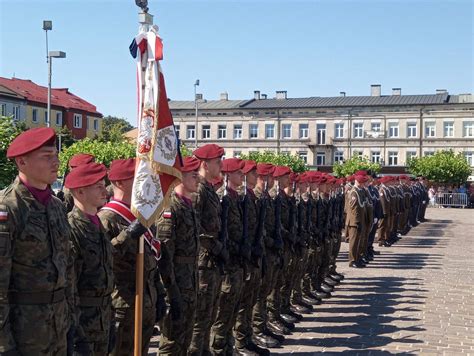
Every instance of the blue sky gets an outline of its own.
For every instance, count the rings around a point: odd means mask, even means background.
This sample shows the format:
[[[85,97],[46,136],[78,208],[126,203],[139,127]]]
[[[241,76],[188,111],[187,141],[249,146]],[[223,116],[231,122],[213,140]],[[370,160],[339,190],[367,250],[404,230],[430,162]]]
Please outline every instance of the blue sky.
[[[167,84],[168,95],[171,99],[192,100],[194,80],[199,78],[201,82],[199,89],[207,99],[217,99],[221,92],[228,91],[230,99],[249,99],[257,88],[272,97],[276,90],[288,90],[288,97],[322,96],[337,96],[340,91],[346,91],[348,95],[368,95],[370,84],[382,84],[382,94],[390,94],[391,87],[401,87],[403,95],[433,93],[440,87],[454,94],[473,92],[473,6],[471,1],[422,1],[410,0],[388,1],[381,0],[365,1],[246,1],[207,1],[149,0],[150,12],[154,15],[164,41],[165,58],[162,64]],[[45,59],[45,38],[41,22],[46,19],[53,20],[53,31],[49,33],[50,50],[64,50],[68,58],[53,61],[53,87],[68,87],[74,93],[95,104],[101,113],[125,117],[136,124],[136,91],[134,63],[128,51],[128,45],[137,31],[137,8],[132,0],[99,1],[81,0],[0,0],[0,76],[30,79],[42,85],[47,85],[47,67]]]

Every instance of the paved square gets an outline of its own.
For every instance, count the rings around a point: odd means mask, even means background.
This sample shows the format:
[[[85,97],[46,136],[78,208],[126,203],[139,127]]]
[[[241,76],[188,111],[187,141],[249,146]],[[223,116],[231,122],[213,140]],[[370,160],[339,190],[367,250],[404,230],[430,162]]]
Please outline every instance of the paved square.
[[[433,209],[426,210],[428,221],[413,229],[395,245],[388,248],[376,247],[381,253],[366,269],[350,269],[347,264],[347,244],[342,245],[338,266],[338,271],[345,274],[346,278],[335,290],[331,299],[316,308],[312,314],[306,315],[293,334],[289,336],[282,347],[270,351],[284,355],[346,354],[351,355],[389,355],[393,354],[414,355],[441,355],[474,354],[474,210],[460,209]],[[151,355],[156,353],[158,349],[153,349]]]

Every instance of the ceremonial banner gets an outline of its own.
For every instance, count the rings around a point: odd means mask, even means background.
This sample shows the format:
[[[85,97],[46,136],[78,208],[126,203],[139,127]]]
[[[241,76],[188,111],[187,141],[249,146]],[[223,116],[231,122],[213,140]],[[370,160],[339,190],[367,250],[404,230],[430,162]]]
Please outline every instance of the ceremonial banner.
[[[161,39],[158,35],[156,26],[141,26],[139,33],[130,44],[130,52],[136,60],[137,70],[138,114],[137,161],[133,187],[132,202],[132,211],[142,224],[149,227],[153,224],[156,218],[166,206],[173,188],[181,178],[181,159],[178,142],[171,113],[169,109],[164,80],[159,61],[163,59],[163,47]]]

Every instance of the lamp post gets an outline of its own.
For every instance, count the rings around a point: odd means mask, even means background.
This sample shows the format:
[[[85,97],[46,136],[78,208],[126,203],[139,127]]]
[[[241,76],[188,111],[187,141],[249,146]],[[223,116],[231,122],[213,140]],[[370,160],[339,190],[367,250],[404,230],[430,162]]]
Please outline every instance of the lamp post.
[[[51,127],[51,87],[52,67],[52,59],[55,58],[64,58],[66,57],[66,53],[61,51],[49,51],[48,54],[48,86],[47,117],[47,127]]]
[[[198,87],[200,83],[199,79],[197,79],[194,84],[194,92],[195,110],[195,149],[197,149],[198,145],[198,109],[197,92],[197,85]]]

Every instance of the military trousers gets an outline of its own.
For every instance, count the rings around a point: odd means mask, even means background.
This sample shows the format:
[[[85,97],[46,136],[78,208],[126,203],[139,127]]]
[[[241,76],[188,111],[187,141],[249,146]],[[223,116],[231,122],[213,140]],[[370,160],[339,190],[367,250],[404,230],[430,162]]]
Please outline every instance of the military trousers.
[[[359,245],[358,249],[359,249],[358,253],[359,259],[365,256],[367,252],[369,236],[371,229],[373,225],[372,222],[368,224],[363,226],[362,231],[360,235]]]
[[[282,277],[283,278],[282,283],[280,290],[281,301],[280,310],[281,313],[288,313],[290,310],[290,304],[291,294],[297,281],[295,277],[298,272],[297,269],[300,261],[300,257],[296,253],[293,247],[288,247],[288,262],[284,266]]]
[[[197,306],[194,321],[191,343],[189,350],[190,354],[197,355],[203,354],[203,352],[210,353],[210,331],[216,315],[218,298],[221,285],[221,281],[222,277],[217,267],[212,268],[203,268],[198,271],[199,286]]]
[[[398,222],[398,231],[402,232],[404,233],[407,229],[408,225],[408,221],[409,209],[405,209],[400,215]]]
[[[289,265],[290,261],[290,251],[289,246],[285,245],[281,255],[282,261],[280,268],[277,272],[276,281],[275,285],[268,298],[268,304],[269,320],[272,321],[276,320],[280,318],[282,302],[281,287],[282,289],[286,276],[287,276],[285,267]]]
[[[112,356],[126,356],[133,355],[134,351],[134,332],[135,310],[132,306],[131,308],[125,308],[115,309],[116,337],[116,343],[114,349],[109,355]],[[155,308],[143,308],[142,324],[142,354],[147,355],[151,338],[153,334],[154,325],[155,325],[156,312]]]
[[[181,318],[178,320],[173,320],[169,312],[160,322],[160,328],[161,334],[159,350],[159,355],[180,356],[186,356],[190,345],[193,332],[193,323],[195,316],[197,301],[197,291],[189,290],[181,290]]]
[[[349,226],[349,262],[357,262],[359,258],[360,244],[363,235],[363,231],[361,228],[358,232],[358,230],[356,226]]]
[[[373,244],[375,240],[375,236],[377,232],[378,228],[378,224],[376,223],[374,224],[373,224],[371,229],[369,233],[368,239],[367,252],[368,252],[371,250],[373,250]]]
[[[257,301],[257,297],[260,291],[261,279],[261,267],[251,267],[248,272],[250,276],[250,278],[244,281],[242,289],[240,301],[233,333],[234,333],[235,345],[239,348],[245,347],[248,343],[252,341],[252,336],[253,332],[252,325],[252,312]]]
[[[306,271],[303,280],[303,292],[308,293],[312,291],[318,287],[318,277],[322,260],[322,252],[323,252],[321,244],[314,241],[312,241],[308,253],[308,262]]]
[[[330,254],[330,260],[329,273],[334,273],[336,270],[336,263],[337,257],[339,253],[341,245],[341,233],[339,232],[333,232],[332,237],[333,242],[332,245],[332,250]]]
[[[76,333],[75,344],[77,348],[86,347],[92,351],[92,356],[100,356],[108,354],[109,339],[110,329],[112,321],[112,317],[111,300],[108,306],[100,307],[80,307],[79,326],[81,333]]]
[[[291,303],[296,304],[300,303],[302,301],[303,279],[307,269],[309,256],[309,249],[305,246],[300,246],[296,251],[298,261],[296,270],[295,275],[291,278],[294,278],[295,282],[292,292],[291,297]]]
[[[333,248],[334,242],[332,237],[332,233],[330,230],[324,237],[323,244],[322,259],[320,269],[320,271],[318,275],[319,280],[321,281],[328,275],[330,267],[331,261],[331,257],[333,252]]]
[[[280,268],[279,261],[279,256],[274,252],[268,249],[267,248],[265,261],[266,265],[266,270],[265,274],[262,278],[260,289],[257,295],[256,303],[253,309],[253,330],[255,334],[262,333],[267,330],[268,316],[268,299],[271,292],[274,288],[276,284],[276,279]]]
[[[216,317],[211,329],[211,350],[214,355],[227,355],[229,352],[232,353],[232,342],[231,338],[233,325],[235,324],[236,319],[239,308],[239,304],[240,300],[243,283],[243,269],[236,266],[232,266],[231,269],[226,271],[222,279],[218,300]]]

